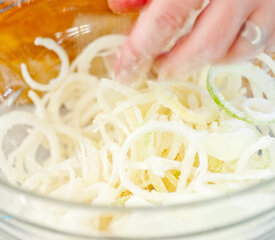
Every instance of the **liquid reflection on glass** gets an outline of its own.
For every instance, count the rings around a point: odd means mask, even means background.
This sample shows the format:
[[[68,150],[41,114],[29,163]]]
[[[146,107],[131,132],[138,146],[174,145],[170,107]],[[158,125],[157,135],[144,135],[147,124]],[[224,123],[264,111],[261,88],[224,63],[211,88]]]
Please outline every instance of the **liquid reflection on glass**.
[[[119,16],[112,13],[108,7],[107,1],[97,0],[92,1],[88,0],[79,1],[75,0],[55,0],[51,1],[43,0],[35,0],[31,1],[21,2],[20,7],[14,7],[0,14],[0,25],[1,29],[0,42],[0,103],[14,91],[24,88],[24,91],[16,103],[25,104],[31,102],[27,95],[28,88],[22,79],[20,71],[20,63],[25,62],[30,70],[32,77],[40,83],[47,83],[49,79],[54,77],[58,74],[60,61],[55,54],[41,47],[34,46],[33,41],[37,36],[54,38],[67,52],[71,61],[93,40],[103,35],[115,33],[128,33],[137,16],[135,14],[128,16]],[[100,74],[100,62],[98,65],[99,72],[94,72]],[[0,1],[0,12],[3,7]]]

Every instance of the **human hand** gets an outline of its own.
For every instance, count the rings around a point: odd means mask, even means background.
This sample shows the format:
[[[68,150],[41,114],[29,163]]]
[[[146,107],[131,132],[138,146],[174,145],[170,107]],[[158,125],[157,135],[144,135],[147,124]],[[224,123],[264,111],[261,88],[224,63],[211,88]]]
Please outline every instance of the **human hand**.
[[[163,55],[163,51],[167,45],[181,29],[192,12],[201,8],[203,0],[152,0],[147,5],[132,31],[127,41],[122,49],[116,65],[116,73],[123,80],[130,79],[135,69],[139,69],[144,64],[154,62],[160,71],[166,74],[178,72],[179,74],[202,65],[222,61],[230,61],[242,58],[248,58],[260,52],[265,50],[270,52],[275,51],[275,0],[210,0],[210,2],[197,19],[190,33],[179,39],[172,49]],[[148,2],[145,0],[108,0],[111,8],[117,12],[122,12],[143,7]]]

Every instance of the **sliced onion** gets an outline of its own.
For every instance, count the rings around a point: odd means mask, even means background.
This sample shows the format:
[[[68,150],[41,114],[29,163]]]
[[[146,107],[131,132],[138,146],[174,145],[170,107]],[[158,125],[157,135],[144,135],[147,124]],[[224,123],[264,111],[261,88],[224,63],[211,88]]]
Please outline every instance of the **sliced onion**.
[[[249,117],[255,121],[263,121],[268,123],[272,123],[275,122],[275,104],[271,102],[272,101],[262,98],[249,98],[244,101],[242,105],[243,108]]]

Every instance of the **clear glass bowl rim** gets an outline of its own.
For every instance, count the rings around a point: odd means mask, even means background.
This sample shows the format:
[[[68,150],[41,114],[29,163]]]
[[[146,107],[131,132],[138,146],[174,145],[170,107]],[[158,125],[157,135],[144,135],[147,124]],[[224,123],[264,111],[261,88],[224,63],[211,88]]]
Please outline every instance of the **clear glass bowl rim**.
[[[165,205],[148,206],[134,207],[112,206],[104,205],[93,205],[85,203],[81,203],[59,199],[54,198],[46,197],[38,193],[30,192],[26,191],[21,188],[14,186],[0,180],[0,189],[4,189],[8,192],[20,195],[24,195],[30,199],[45,202],[50,204],[59,205],[63,207],[75,208],[85,210],[99,211],[122,212],[126,212],[133,211],[137,212],[150,211],[166,211],[178,209],[190,208],[221,202],[226,200],[233,199],[246,195],[248,195],[267,187],[275,183],[275,177],[269,179],[253,185],[231,193],[217,196],[200,200],[186,202],[177,204]]]
[[[37,193],[31,192],[26,191],[18,187],[9,184],[0,180],[0,188],[12,193],[20,195],[24,195],[31,199],[39,201],[46,202],[50,204],[60,205],[64,207],[76,208],[86,210],[100,211],[123,212],[133,211],[138,212],[147,211],[166,211],[174,209],[179,209],[194,207],[199,206],[221,202],[225,200],[236,198],[245,195],[258,191],[275,183],[275,177],[265,180],[253,185],[231,193],[205,199],[187,202],[177,204],[153,206],[135,207],[110,206],[102,205],[92,205],[85,203],[80,203],[47,197]],[[0,9],[0,14],[5,12],[11,9],[11,8],[20,6],[21,3],[27,2],[30,0],[18,0],[8,5],[4,8]],[[6,1],[4,0],[0,0],[0,7]]]

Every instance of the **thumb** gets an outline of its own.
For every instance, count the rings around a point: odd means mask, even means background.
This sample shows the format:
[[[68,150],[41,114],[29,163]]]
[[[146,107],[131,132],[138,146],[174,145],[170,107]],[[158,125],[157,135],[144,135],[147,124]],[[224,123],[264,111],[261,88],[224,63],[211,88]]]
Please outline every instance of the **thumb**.
[[[112,11],[116,13],[124,13],[130,11],[134,11],[139,10],[149,1],[147,0],[108,0],[108,4]]]

